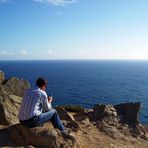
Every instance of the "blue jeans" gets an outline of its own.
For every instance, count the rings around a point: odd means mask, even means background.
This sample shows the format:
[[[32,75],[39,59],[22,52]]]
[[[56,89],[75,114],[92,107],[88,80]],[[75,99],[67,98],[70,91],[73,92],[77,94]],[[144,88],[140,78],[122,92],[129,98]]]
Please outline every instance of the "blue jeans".
[[[43,123],[51,121],[54,127],[55,128],[60,129],[58,130],[64,131],[65,129],[62,123],[56,110],[52,108],[52,110],[51,108],[48,112],[42,113],[41,114],[41,115],[34,117],[28,120],[22,121],[20,121],[22,124],[27,126],[31,128],[32,127],[34,127],[42,125]]]

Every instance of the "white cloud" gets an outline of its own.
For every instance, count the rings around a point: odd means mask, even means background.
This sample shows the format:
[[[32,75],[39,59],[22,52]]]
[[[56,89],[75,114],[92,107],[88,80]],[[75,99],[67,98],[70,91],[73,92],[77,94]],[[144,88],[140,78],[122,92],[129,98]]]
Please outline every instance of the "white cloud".
[[[53,55],[54,54],[52,50],[49,49],[48,52],[49,55]]]
[[[76,0],[32,0],[35,2],[40,2],[46,4],[52,4],[56,6],[64,6],[68,4],[76,3],[78,1]]]
[[[0,53],[0,55],[7,55],[5,56],[10,55],[14,55],[14,53],[13,52],[9,52],[5,50],[1,50]]]
[[[7,55],[7,52],[5,50],[1,50],[3,51],[0,51],[0,54],[3,55]]]
[[[26,56],[28,55],[28,53],[26,49],[25,49],[21,51],[21,55]]]

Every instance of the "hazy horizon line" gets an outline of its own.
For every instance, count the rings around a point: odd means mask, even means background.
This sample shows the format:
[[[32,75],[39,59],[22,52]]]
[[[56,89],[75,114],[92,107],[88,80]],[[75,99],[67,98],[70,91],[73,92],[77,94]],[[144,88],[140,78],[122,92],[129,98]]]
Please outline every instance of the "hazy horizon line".
[[[0,61],[148,61],[148,59],[0,59]]]

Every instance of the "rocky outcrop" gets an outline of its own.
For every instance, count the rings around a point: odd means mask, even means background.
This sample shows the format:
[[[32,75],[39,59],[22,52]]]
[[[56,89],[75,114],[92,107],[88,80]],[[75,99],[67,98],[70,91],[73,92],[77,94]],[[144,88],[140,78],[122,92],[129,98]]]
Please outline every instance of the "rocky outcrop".
[[[2,94],[0,94],[0,124],[3,125],[10,125],[15,124],[19,122],[18,117],[18,112],[22,98],[18,96],[13,95],[9,95],[4,93]]]
[[[139,102],[135,102],[137,103],[130,102],[132,103],[124,103],[116,105],[114,107],[116,110],[120,119],[120,122],[130,124],[136,123],[137,125],[139,122],[138,117],[139,119],[139,113],[141,105],[141,103]]]
[[[30,85],[28,81],[27,80],[19,79],[15,77],[12,77],[8,79],[5,79],[4,72],[3,73],[0,69],[0,93],[3,93],[4,91],[8,93],[10,96],[10,94],[22,97],[24,93],[24,90],[30,87]]]
[[[103,131],[106,135],[111,136],[111,137],[116,139],[120,137],[120,138],[124,139],[128,134],[128,136],[137,137],[135,138],[140,137],[144,139],[148,140],[148,136],[146,131],[140,123],[139,119],[138,121],[138,116],[140,108],[140,102],[135,102],[137,103],[124,103],[113,106],[112,105],[108,105],[98,104],[94,106],[94,110],[92,114],[93,118],[94,116],[94,121],[96,121],[96,124],[100,131]]]
[[[5,80],[4,75],[4,74],[1,70],[0,72],[0,81],[4,83],[1,83],[0,86],[0,124],[3,125],[11,125],[19,122],[18,119],[17,114],[18,116],[18,112],[22,98],[20,97],[22,97],[25,90],[30,87],[30,83],[29,85],[28,81],[21,79],[21,80],[15,77],[11,77],[10,79]]]
[[[89,119],[91,116],[91,120],[98,121],[103,121],[107,123],[107,122],[111,122],[117,124],[115,123],[130,124],[128,125],[132,124],[136,124],[140,123],[139,119],[137,118],[139,118],[139,114],[141,103],[139,102],[134,102],[136,103],[130,102],[129,103],[125,103],[114,105],[115,106],[111,105],[97,104],[94,106],[93,112],[89,116]]]
[[[43,126],[45,127],[37,127],[30,129],[20,124],[15,124],[17,125],[10,126],[8,129],[9,132],[13,140],[19,145],[24,146],[31,145],[35,147],[46,148],[74,148],[76,144],[76,142],[74,138],[73,140],[70,136],[64,137],[59,130],[55,130],[54,128],[50,128]]]
[[[141,125],[139,119],[138,121],[138,116],[140,108],[140,102],[135,102],[137,103],[124,103],[113,106],[113,105],[96,104],[93,109],[85,109],[74,115],[75,120],[79,122],[81,124],[90,125],[92,121],[98,128],[98,129],[106,134],[106,135],[111,137],[115,139],[119,138],[124,139],[126,139],[126,135],[138,138],[139,137],[148,140],[148,137],[147,132],[143,126]]]
[[[94,119],[96,122],[97,120],[102,121],[116,123],[120,122],[119,121],[118,116],[117,114],[119,113],[117,113],[115,108],[111,105],[96,104],[94,107],[93,113]]]
[[[0,85],[5,79],[4,74],[0,69]]]
[[[81,124],[84,125],[90,125],[91,123],[89,122],[94,120],[93,111],[93,109],[85,109],[83,110],[82,110],[76,114],[74,116],[75,120]]]
[[[19,79],[15,77],[12,77],[6,81],[4,85],[4,87],[5,91],[9,94],[12,94],[18,96],[23,97],[24,91],[26,89],[30,87],[30,83],[29,85],[28,81],[21,79]]]
[[[73,115],[72,115],[62,107],[57,107],[56,109],[61,120],[63,120],[64,126],[71,129],[71,130],[76,132],[77,131],[81,129],[81,128],[78,122],[74,119]]]

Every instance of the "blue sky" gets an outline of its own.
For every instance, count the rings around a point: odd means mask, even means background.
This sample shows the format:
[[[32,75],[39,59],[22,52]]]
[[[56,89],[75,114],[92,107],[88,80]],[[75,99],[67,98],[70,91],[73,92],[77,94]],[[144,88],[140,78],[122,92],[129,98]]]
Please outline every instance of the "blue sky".
[[[148,34],[148,0],[0,0],[0,59],[3,60],[37,59],[107,59],[144,59],[148,60],[148,40],[147,42]]]

